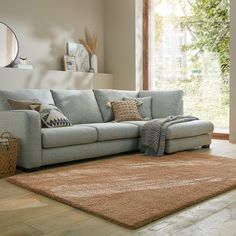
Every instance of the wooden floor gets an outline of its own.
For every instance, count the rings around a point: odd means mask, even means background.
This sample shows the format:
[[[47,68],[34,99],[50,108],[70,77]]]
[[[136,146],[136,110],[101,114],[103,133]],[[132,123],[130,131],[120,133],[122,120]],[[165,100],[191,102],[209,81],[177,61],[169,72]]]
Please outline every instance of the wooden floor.
[[[145,236],[153,235],[158,236],[172,235],[177,236],[216,236],[220,235],[225,236],[236,236],[236,190],[227,193],[172,215],[135,231],[128,230],[88,214],[84,213],[79,210],[57,202],[15,186],[8,183],[2,178],[0,181],[0,235],[3,236],[35,236],[39,235],[54,236],[98,236],[102,235],[111,236],[126,236],[130,235]],[[230,144],[226,141],[214,140],[212,145],[211,150],[196,150],[196,152],[205,152],[210,154],[236,158],[236,145]]]

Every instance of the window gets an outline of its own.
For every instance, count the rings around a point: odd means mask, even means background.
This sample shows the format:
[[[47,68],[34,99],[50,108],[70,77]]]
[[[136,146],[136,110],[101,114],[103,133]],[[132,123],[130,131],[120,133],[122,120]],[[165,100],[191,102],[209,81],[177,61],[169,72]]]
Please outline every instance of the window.
[[[184,101],[185,107],[185,114],[193,115],[203,119],[211,120],[218,129],[224,129],[228,130],[229,126],[229,36],[229,0],[161,0],[144,0],[149,2],[150,30],[150,40],[149,57],[151,67],[149,88],[155,90],[166,90],[183,89],[185,93]],[[211,16],[207,17],[210,10]]]

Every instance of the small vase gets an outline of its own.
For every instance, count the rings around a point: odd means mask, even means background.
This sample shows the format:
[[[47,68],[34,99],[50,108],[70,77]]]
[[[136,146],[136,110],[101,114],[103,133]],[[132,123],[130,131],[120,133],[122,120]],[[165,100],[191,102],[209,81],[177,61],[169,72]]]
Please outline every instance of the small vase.
[[[91,56],[91,60],[90,58],[91,62],[91,69],[94,73],[98,73],[98,60],[96,55],[94,54],[92,55]]]

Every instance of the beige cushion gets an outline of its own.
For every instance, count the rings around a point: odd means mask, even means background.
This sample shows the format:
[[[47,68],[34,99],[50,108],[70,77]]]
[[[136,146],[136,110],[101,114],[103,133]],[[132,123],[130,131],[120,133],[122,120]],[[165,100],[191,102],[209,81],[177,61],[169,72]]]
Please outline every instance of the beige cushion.
[[[139,113],[138,108],[137,101],[132,100],[128,100],[126,101],[121,101],[111,102],[111,105],[114,113],[115,121],[122,121],[143,120],[143,119]]]
[[[38,104],[38,105],[42,103],[37,99],[27,100],[17,100],[9,99],[7,100],[11,108],[11,109],[16,110],[30,110],[29,104],[30,105],[34,104]]]

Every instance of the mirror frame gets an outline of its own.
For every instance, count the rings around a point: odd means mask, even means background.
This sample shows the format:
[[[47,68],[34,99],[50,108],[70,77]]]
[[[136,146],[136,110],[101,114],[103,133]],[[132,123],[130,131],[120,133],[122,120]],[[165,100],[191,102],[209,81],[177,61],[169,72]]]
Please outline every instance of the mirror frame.
[[[19,41],[15,33],[12,29],[11,27],[10,27],[5,23],[1,21],[0,20],[0,24],[2,24],[9,28],[15,37],[17,44],[18,50],[15,57],[12,61],[12,62],[9,63],[9,64],[2,67],[0,67],[0,68],[11,67],[13,63],[14,63],[17,58],[19,54]]]

